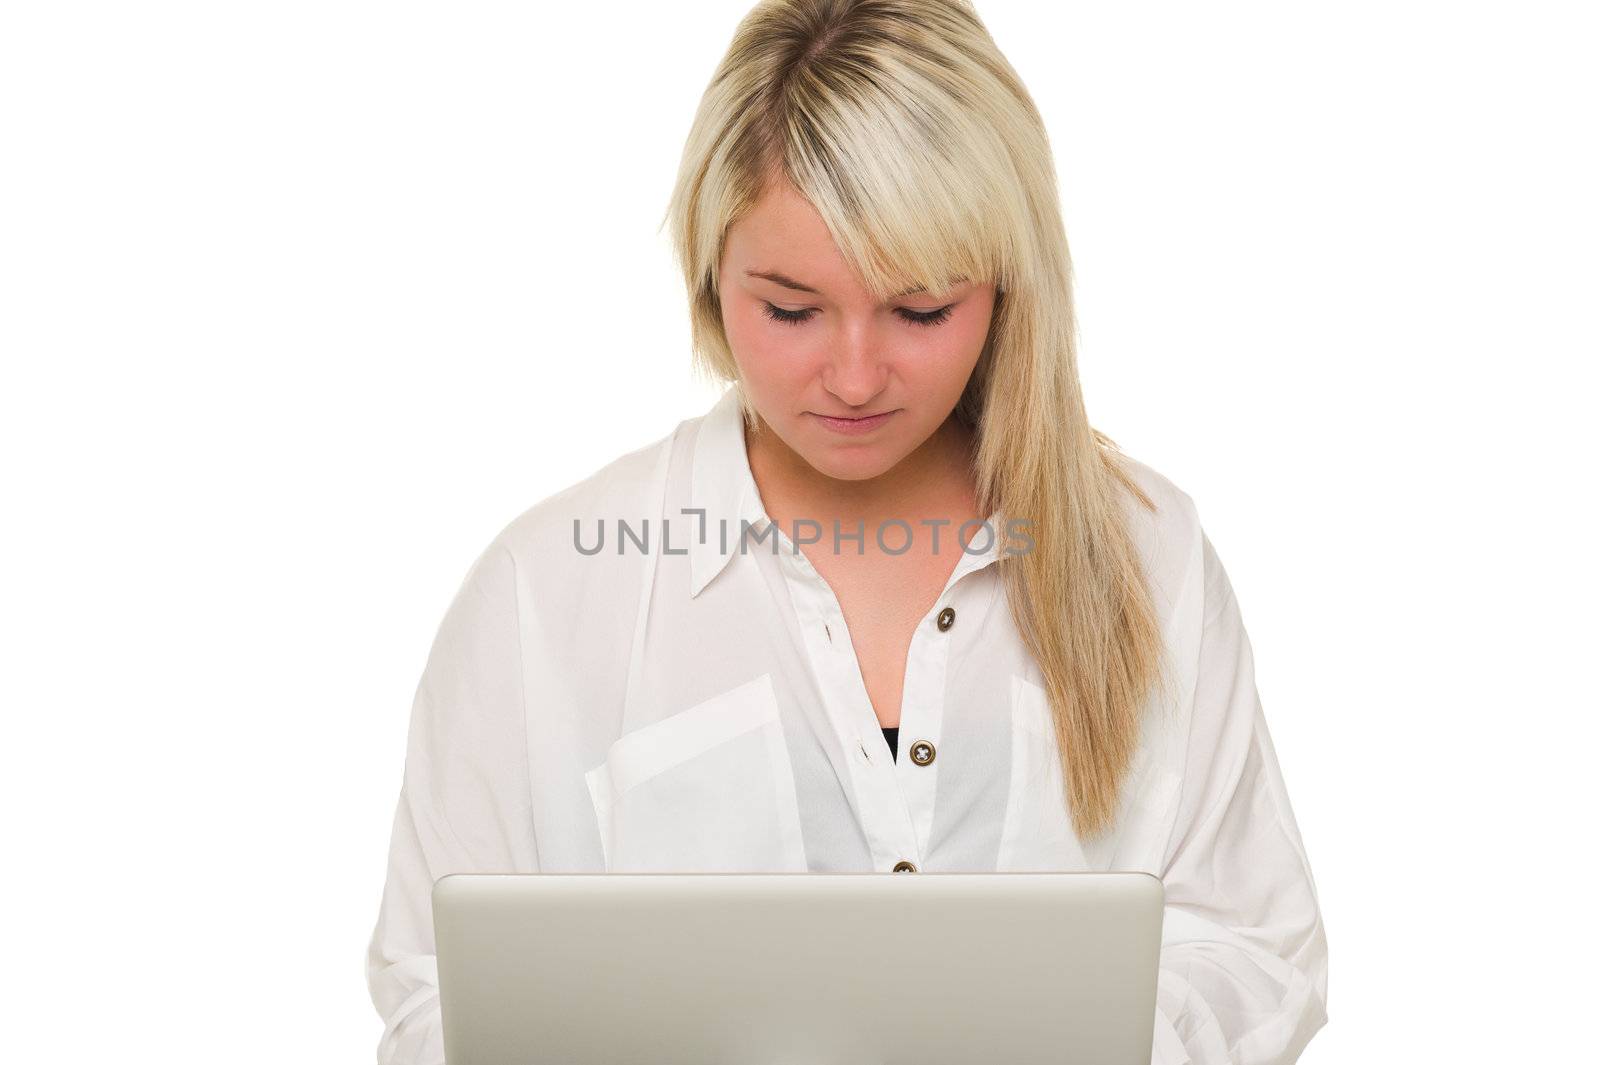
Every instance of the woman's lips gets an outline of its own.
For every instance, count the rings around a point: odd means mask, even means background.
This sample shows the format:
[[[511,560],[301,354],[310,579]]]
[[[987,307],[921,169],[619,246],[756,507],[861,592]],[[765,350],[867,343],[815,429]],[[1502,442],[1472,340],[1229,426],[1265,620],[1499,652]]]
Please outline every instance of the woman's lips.
[[[870,432],[883,424],[898,411],[892,410],[872,416],[860,418],[844,418],[828,416],[811,412],[823,425],[833,431],[848,435],[858,435]]]

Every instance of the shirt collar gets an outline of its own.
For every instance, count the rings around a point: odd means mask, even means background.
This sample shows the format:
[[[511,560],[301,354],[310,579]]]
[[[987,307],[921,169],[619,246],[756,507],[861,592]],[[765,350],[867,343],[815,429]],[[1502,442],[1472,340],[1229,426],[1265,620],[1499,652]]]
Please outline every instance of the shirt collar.
[[[744,417],[738,394],[738,385],[729,388],[701,420],[693,450],[689,509],[694,512],[690,516],[694,532],[689,541],[690,593],[693,598],[726,567],[728,562],[737,551],[742,518],[748,518],[754,528],[766,520],[749,464],[744,432]]]
[[[761,503],[758,490],[749,464],[744,429],[744,417],[736,384],[728,389],[701,420],[693,450],[689,510],[691,535],[689,540],[690,594],[694,598],[723,570],[738,551],[744,521],[748,521],[753,532],[760,533],[770,521]],[[1005,536],[1005,518],[998,509],[987,520],[992,531],[986,551],[962,553],[946,585],[999,559]],[[959,527],[941,526],[941,549],[956,537]],[[788,538],[779,528],[782,550],[787,551]],[[917,536],[927,534],[925,527],[916,529]]]

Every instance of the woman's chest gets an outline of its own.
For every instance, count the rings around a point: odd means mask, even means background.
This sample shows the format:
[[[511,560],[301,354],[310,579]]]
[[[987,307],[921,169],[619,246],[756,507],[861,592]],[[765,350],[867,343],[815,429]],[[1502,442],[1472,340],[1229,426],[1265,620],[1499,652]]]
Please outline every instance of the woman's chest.
[[[1084,869],[1147,861],[1132,849],[1081,843],[1073,834],[1063,798],[1054,738],[1033,662],[1012,628],[998,584],[987,571],[938,591],[895,655],[873,644],[860,659],[842,598],[798,591],[768,557],[761,566],[732,571],[688,605],[667,579],[619,629],[633,629],[631,642],[606,660],[550,654],[528,664],[529,753],[540,864],[551,871],[827,871]],[[865,675],[877,663],[903,670],[898,760],[891,758]],[[627,678],[621,686],[590,683],[616,673]],[[863,609],[870,615],[870,589],[861,585]],[[586,693],[619,689],[616,701]]]
[[[951,559],[937,555],[830,555],[825,553],[812,556],[812,565],[837,603],[841,621],[835,625],[825,624],[827,636],[849,648],[867,696],[880,726],[899,727],[910,649],[933,604],[937,602],[950,575]]]

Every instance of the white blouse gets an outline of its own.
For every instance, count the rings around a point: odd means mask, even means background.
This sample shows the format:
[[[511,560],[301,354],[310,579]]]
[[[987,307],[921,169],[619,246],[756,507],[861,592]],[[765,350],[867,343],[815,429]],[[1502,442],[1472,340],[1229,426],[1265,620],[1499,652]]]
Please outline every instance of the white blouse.
[[[1127,462],[1158,511],[1130,502],[1127,512],[1157,601],[1173,682],[1169,695],[1154,697],[1114,831],[1082,843],[1069,823],[1042,676],[1015,630],[995,564],[1008,544],[1000,514],[962,550],[943,591],[917,627],[908,650],[896,759],[892,757],[860,674],[850,635],[834,592],[782,530],[758,540],[768,520],[748,463],[737,396],[732,388],[707,412],[525,511],[476,560],[443,619],[416,692],[380,910],[366,959],[370,994],[385,1026],[376,1054],[380,1065],[443,1063],[430,890],[438,877],[458,872],[750,871],[918,871],[1141,870],[1160,876],[1166,893],[1154,1052],[1157,1065],[1291,1062],[1326,1019],[1326,944],[1314,884],[1257,696],[1250,647],[1229,582],[1186,494],[1145,465]]]

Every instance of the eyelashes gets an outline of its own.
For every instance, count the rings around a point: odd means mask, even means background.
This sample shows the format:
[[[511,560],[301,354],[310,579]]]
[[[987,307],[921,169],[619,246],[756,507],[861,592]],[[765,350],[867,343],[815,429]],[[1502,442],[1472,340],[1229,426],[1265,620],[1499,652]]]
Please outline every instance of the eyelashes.
[[[912,324],[931,327],[941,324],[949,319],[954,303],[929,312],[919,312],[906,308],[896,308],[895,313],[904,320]],[[763,301],[762,313],[768,318],[785,324],[798,325],[810,320],[816,312],[814,308],[797,311],[791,311],[777,307],[769,302]]]

